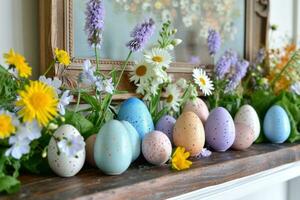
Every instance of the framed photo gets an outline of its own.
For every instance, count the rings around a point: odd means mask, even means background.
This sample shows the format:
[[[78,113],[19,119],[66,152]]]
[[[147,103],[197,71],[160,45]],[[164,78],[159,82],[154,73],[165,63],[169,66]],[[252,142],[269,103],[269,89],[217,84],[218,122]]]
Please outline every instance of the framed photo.
[[[206,45],[206,39],[209,28],[215,29],[221,33],[223,43],[222,45],[224,49],[232,48],[236,51],[243,57],[251,61],[260,47],[267,45],[269,2],[268,0],[179,0],[148,0],[142,1],[130,0],[126,1],[112,0],[104,0],[104,4],[106,13],[105,18],[105,26],[103,33],[102,45],[100,54],[101,58],[101,69],[104,73],[112,68],[120,65],[128,52],[125,45],[130,36],[130,32],[135,24],[150,16],[155,20],[157,29],[159,29],[164,21],[169,20],[173,22],[174,26],[178,28],[177,36],[185,41],[177,48],[173,56],[175,61],[172,65],[168,72],[173,74],[174,79],[181,77],[185,78],[190,77],[193,68],[201,64],[210,67],[217,61],[209,55]],[[40,1],[41,31],[40,29],[41,49],[41,67],[40,71],[43,72],[53,55],[54,48],[58,47],[67,50],[73,59],[71,66],[64,73],[63,79],[66,84],[72,87],[76,85],[77,76],[85,59],[95,60],[93,50],[88,46],[86,34],[84,30],[85,12],[85,5],[87,0],[46,0]],[[135,89],[125,74],[119,89],[125,89],[130,93],[134,93]],[[60,76],[60,71],[57,67],[55,74]],[[157,40],[158,34],[152,37],[153,41]],[[137,54],[132,61],[140,59]],[[130,65],[126,70],[127,74],[131,69]],[[119,98],[125,98],[123,94]],[[124,43],[124,47],[119,45]]]

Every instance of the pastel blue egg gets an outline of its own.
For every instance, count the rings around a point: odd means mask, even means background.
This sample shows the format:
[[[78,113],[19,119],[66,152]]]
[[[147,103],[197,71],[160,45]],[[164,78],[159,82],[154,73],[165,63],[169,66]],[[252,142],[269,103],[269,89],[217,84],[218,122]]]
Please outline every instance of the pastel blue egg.
[[[288,138],[290,134],[291,130],[290,122],[288,116],[286,112],[281,106],[275,105],[270,108],[265,115],[263,127],[265,136],[273,143],[281,143],[285,142]]]
[[[145,134],[149,133],[154,130],[154,126],[151,115],[146,106],[140,99],[136,98],[129,98],[121,104],[118,114],[118,119],[121,121],[128,121],[137,131],[142,139],[144,138]]]
[[[97,135],[94,147],[94,156],[97,167],[106,174],[111,175],[118,175],[126,171],[131,163],[132,159],[132,148],[129,135],[124,125],[120,121],[114,120],[110,120],[102,127]]]
[[[129,122],[125,121],[121,121],[122,125],[123,124],[127,131],[129,135],[131,141],[132,151],[132,162],[136,160],[139,156],[141,152],[141,139],[137,131],[136,130]]]

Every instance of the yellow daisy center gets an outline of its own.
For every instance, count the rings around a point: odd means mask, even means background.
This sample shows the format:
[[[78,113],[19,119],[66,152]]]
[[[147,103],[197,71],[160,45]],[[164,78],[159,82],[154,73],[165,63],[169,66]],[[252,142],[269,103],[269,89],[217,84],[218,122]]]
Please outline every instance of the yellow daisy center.
[[[12,125],[12,120],[11,116],[10,116],[6,114],[2,114],[1,116],[0,114],[0,139],[3,139],[8,137],[13,133],[15,132],[15,128],[13,124]]]
[[[137,67],[136,72],[137,75],[141,77],[142,76],[144,76],[147,72],[147,67],[144,65],[139,65],[141,66]]]
[[[16,104],[21,107],[21,109],[18,114],[22,117],[24,122],[31,121],[34,119],[36,119],[40,125],[46,126],[49,122],[51,120],[58,115],[57,111],[57,107],[58,101],[56,94],[53,88],[41,82],[37,81],[31,81],[29,86],[26,86],[24,91],[20,91],[19,94],[21,98]]]
[[[155,56],[151,59],[155,62],[160,63],[164,61],[164,58],[161,56]]]
[[[172,97],[174,96],[170,94],[166,99],[166,100],[167,103],[171,103],[172,102],[174,97]]]
[[[202,85],[206,85],[206,80],[202,77],[200,77],[199,80]]]

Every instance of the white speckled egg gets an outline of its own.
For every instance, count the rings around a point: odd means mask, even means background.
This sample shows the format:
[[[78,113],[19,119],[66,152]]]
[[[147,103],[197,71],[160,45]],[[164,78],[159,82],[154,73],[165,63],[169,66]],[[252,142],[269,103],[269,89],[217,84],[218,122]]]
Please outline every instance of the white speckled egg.
[[[78,151],[77,157],[70,157],[63,153],[58,154],[57,144],[54,138],[52,137],[49,144],[48,149],[48,162],[51,169],[58,175],[62,177],[71,177],[75,175],[80,171],[84,164],[85,160],[86,152],[84,147],[79,153]],[[53,135],[57,138],[62,138],[66,136],[66,134],[74,134],[74,136],[76,136],[80,135],[79,131],[74,127],[71,125],[63,125],[57,129]]]
[[[235,123],[235,131],[236,135],[235,140],[231,148],[235,149],[236,150],[242,150],[246,149],[251,146],[254,140],[254,131],[250,127],[245,124],[241,123]]]
[[[94,146],[96,138],[96,134],[94,134],[89,137],[88,138],[85,142],[86,142],[86,162],[90,165],[94,167],[96,167],[96,163],[94,157]]]
[[[186,151],[190,152],[191,156],[195,156],[199,155],[202,150],[204,146],[205,141],[205,137],[204,128],[202,123],[198,116],[193,112],[183,112],[177,120],[174,129],[173,134],[173,138],[174,144],[178,147],[183,147],[187,150]]]
[[[150,163],[156,165],[161,165],[167,162],[169,159],[171,155],[172,151],[172,146],[170,141],[168,137],[163,133],[159,131],[153,131],[145,136],[142,142],[142,152],[146,160]]]
[[[198,98],[194,101],[188,101],[184,107],[183,112],[193,112],[199,117],[203,124],[205,123],[209,115],[209,111],[207,106],[204,101],[199,98]]]
[[[248,105],[245,105],[241,107],[235,116],[234,121],[236,123],[242,123],[248,126],[252,129],[253,129],[254,137],[254,141],[259,137],[260,131],[261,130],[260,121],[257,113],[252,106]]]

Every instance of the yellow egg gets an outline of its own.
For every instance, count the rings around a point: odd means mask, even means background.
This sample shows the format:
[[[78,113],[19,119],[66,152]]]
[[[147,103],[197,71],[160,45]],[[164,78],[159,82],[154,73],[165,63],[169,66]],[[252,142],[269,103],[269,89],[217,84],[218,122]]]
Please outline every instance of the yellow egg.
[[[202,150],[204,146],[205,141],[205,137],[204,128],[202,123],[198,116],[195,113],[191,112],[184,112],[177,120],[174,128],[173,135],[174,144],[177,146],[184,147],[187,151],[191,153],[191,157],[192,156],[200,155],[199,154]]]

